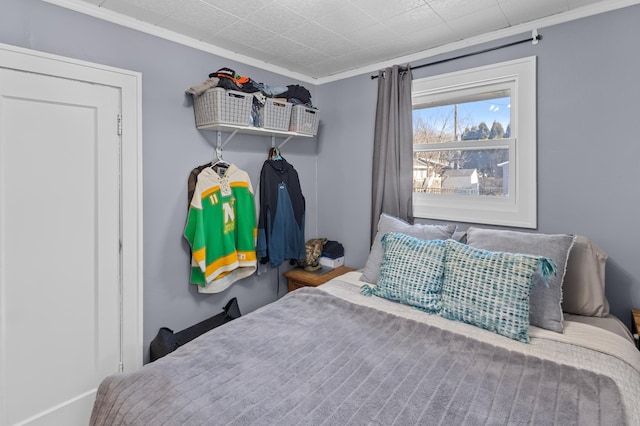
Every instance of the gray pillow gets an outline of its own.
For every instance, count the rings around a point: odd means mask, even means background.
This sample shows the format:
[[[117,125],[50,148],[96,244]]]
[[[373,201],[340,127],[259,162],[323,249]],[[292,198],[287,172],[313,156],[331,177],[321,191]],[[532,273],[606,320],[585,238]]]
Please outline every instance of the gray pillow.
[[[562,284],[570,251],[574,243],[574,236],[566,234],[547,234],[485,229],[470,227],[467,231],[467,244],[472,247],[488,250],[542,256],[552,259],[557,267],[557,274],[547,278],[548,288],[539,273],[536,275],[535,282],[530,295],[529,321],[531,325],[561,333],[563,332],[562,293]]]
[[[578,235],[569,256],[566,273],[563,284],[563,296],[562,307],[565,312],[578,315],[600,317],[606,317],[609,312],[609,304],[605,294],[605,266],[609,255],[593,242],[586,237]]]
[[[378,230],[362,274],[360,280],[368,283],[375,284],[378,280],[380,267],[382,260],[384,251],[381,243],[381,239],[386,233],[393,232],[403,233],[422,240],[447,240],[452,236],[456,229],[456,224],[440,225],[418,224],[412,225],[398,218],[382,213],[378,223]]]

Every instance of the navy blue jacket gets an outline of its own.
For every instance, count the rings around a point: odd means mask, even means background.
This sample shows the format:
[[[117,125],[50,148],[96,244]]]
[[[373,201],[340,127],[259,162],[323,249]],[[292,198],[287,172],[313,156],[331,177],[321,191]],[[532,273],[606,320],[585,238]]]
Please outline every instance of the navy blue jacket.
[[[262,167],[260,179],[260,210],[258,222],[257,256],[261,263],[270,262],[271,267],[278,267],[285,259],[296,260],[302,260],[306,259],[304,230],[305,226],[305,199],[301,190],[298,174],[292,165],[283,158],[276,160],[266,160]]]

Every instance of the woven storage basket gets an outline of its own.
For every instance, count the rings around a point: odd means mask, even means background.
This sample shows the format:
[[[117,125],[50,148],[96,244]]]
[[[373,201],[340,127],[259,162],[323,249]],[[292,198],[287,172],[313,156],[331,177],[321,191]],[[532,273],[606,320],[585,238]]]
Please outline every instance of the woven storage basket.
[[[252,94],[216,87],[206,91],[201,95],[194,98],[194,109],[196,126],[203,126],[219,124],[230,124],[247,126],[250,122],[253,98]]]
[[[267,98],[264,106],[261,111],[261,127],[269,129],[287,131],[289,126],[291,116],[292,104],[288,102],[280,101],[269,98]]]
[[[320,111],[316,109],[310,108],[303,105],[295,105],[292,110],[291,119],[289,130],[294,132],[311,135],[316,135],[318,128]]]

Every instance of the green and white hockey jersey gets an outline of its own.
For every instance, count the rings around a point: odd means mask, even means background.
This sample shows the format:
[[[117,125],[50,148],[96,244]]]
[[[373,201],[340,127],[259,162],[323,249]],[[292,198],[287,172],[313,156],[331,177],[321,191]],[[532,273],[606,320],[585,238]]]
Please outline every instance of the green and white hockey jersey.
[[[248,174],[232,164],[221,177],[210,167],[205,168],[199,175],[191,202],[184,234],[192,249],[192,265],[190,282],[198,285],[199,293],[217,293],[223,291],[236,281],[248,277],[256,271],[257,267],[255,246],[257,234],[254,192]]]

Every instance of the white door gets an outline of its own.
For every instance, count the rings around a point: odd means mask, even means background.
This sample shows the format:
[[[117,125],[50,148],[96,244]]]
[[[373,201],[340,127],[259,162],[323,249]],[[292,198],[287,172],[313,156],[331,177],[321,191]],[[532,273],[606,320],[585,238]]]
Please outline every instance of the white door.
[[[123,361],[122,262],[120,250],[122,235],[120,176],[121,158],[118,119],[121,113],[121,88],[29,70],[3,68],[0,61],[0,398],[0,425],[26,424],[33,425],[87,425],[98,384],[105,376],[121,370]]]

